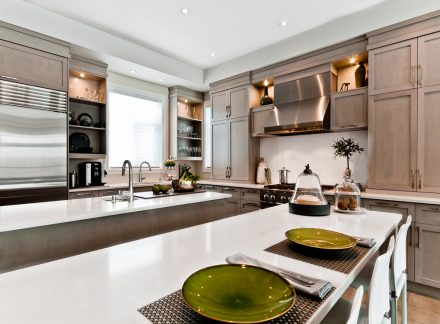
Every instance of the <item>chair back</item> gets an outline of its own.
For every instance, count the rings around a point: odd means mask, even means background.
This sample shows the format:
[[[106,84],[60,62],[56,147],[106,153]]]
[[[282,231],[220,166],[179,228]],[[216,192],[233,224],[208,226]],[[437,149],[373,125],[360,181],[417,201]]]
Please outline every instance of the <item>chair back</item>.
[[[389,276],[390,272],[389,270],[391,257],[394,249],[394,235],[390,239],[387,252],[379,256],[376,260],[370,285],[368,312],[368,323],[373,324],[381,323],[385,315],[390,313],[390,285]]]
[[[408,230],[411,224],[412,220],[411,214],[409,215],[405,224],[402,225],[399,230],[396,238],[396,242],[392,260],[393,282],[392,281],[393,286],[392,289],[395,290],[397,286],[397,283],[404,272],[406,272],[407,266],[407,258],[406,260],[407,252],[406,243]]]
[[[347,324],[357,324],[361,307],[362,299],[364,290],[362,285],[360,286],[359,286],[357,290],[354,298],[352,304],[352,306],[349,318],[347,322]]]

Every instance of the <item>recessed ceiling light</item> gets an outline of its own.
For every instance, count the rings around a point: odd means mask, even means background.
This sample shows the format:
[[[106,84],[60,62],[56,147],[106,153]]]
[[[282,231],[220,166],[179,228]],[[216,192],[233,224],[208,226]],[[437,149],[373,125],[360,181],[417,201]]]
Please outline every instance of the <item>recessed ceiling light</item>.
[[[185,7],[181,9],[181,13],[185,15],[189,13],[189,9]]]
[[[216,54],[213,52],[211,52],[210,55],[212,57],[214,57]]]
[[[350,64],[354,64],[356,62],[356,58],[353,56],[354,57],[350,57],[349,62]]]
[[[135,74],[137,72],[134,70],[130,70],[130,73]]]
[[[188,103],[188,99],[185,99],[184,102],[187,103]]]
[[[81,79],[82,78],[86,77],[85,76],[85,75],[82,71],[80,74]]]
[[[288,22],[285,20],[279,22],[279,26],[283,27],[287,26]]]
[[[163,80],[164,79],[158,78],[157,81],[162,82]]]

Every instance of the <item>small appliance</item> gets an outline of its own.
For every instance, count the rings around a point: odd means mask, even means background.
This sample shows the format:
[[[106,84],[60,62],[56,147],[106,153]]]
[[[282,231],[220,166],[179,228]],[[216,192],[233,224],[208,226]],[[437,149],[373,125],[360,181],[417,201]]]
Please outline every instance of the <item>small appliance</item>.
[[[84,162],[79,165],[79,186],[100,186],[106,184],[103,182],[104,172],[101,162]]]

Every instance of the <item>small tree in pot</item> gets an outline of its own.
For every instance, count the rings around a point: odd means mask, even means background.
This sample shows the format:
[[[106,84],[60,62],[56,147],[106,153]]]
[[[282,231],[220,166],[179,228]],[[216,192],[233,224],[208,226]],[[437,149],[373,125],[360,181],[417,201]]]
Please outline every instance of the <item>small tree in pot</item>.
[[[347,167],[344,174],[349,177],[351,177],[351,172],[349,164],[350,157],[352,157],[355,153],[359,153],[359,154],[364,151],[364,148],[360,147],[359,143],[355,142],[352,138],[347,138],[346,140],[343,136],[341,139],[336,140],[332,146],[334,150],[334,158],[341,157],[345,157],[347,160]]]

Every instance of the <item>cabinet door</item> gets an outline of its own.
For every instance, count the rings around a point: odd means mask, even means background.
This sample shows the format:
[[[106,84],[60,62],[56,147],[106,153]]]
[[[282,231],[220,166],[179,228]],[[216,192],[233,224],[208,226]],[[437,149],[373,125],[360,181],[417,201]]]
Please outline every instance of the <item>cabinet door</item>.
[[[275,125],[275,116],[273,112],[275,106],[271,105],[255,108],[250,109],[251,119],[251,132],[253,137],[273,137],[270,135],[264,135],[264,127],[267,125]]]
[[[381,93],[417,88],[417,39],[410,40],[375,49],[369,51],[369,94],[373,95]]]
[[[242,214],[255,211],[260,209],[260,204],[259,202],[249,201],[241,201],[240,213]]]
[[[7,80],[11,80],[26,84],[63,91],[67,91],[67,80],[68,74],[66,58],[4,41],[0,41],[0,78]]]
[[[248,116],[249,112],[248,96],[248,92],[247,85],[243,87],[239,87],[229,90],[229,106],[230,112],[229,117],[232,118],[246,116]]]
[[[415,205],[411,203],[396,202],[390,201],[373,200],[367,199],[363,199],[363,204],[366,209],[374,211],[393,213],[402,214],[402,220],[400,225],[406,222],[407,215],[412,215],[413,220],[415,220]],[[415,280],[414,271],[415,264],[414,261],[414,230],[413,232],[414,225],[411,225],[408,231],[407,238],[407,266],[408,280],[413,281]]]
[[[436,85],[440,85],[440,66],[439,62],[440,52],[440,33],[435,33],[419,38],[418,41],[418,79],[419,87],[431,86]]]
[[[230,170],[231,174],[230,179],[233,180],[249,180],[249,146],[248,117],[239,118],[230,120],[230,143],[229,141],[230,149]]]
[[[225,120],[218,122],[212,123],[212,171],[212,177],[218,179],[226,179],[226,170],[229,165],[229,122]]]
[[[212,111],[212,120],[221,120],[227,118],[227,110],[226,108],[228,104],[227,98],[228,92],[225,91],[223,92],[216,93],[211,95]]]
[[[226,212],[228,216],[234,216],[239,214],[240,212],[240,195],[241,191],[239,188],[231,187],[220,187],[220,192],[222,193],[229,194],[233,197],[225,199],[225,206]]]
[[[440,226],[422,224],[416,223],[416,230],[415,237],[416,235],[415,260],[415,282],[423,284],[433,287],[440,288],[440,260],[438,257],[438,251],[440,244]]]
[[[417,184],[417,191],[440,193],[440,174],[439,170],[440,162],[440,134],[439,130],[440,120],[440,85],[435,86],[419,88],[418,93],[418,161]]]
[[[367,88],[363,88],[354,90],[332,94],[331,99],[331,130],[336,131],[349,131],[349,130],[366,128],[368,125],[368,121],[367,117],[368,113],[368,107]]]
[[[90,198],[94,198],[99,196],[99,192],[98,190],[95,190],[91,191],[85,191],[69,193],[69,199],[75,199]]]
[[[415,191],[415,177],[417,150],[417,90],[408,90],[387,94],[370,96],[369,101],[369,124],[368,137],[369,159],[369,175],[368,188],[381,189]]]

